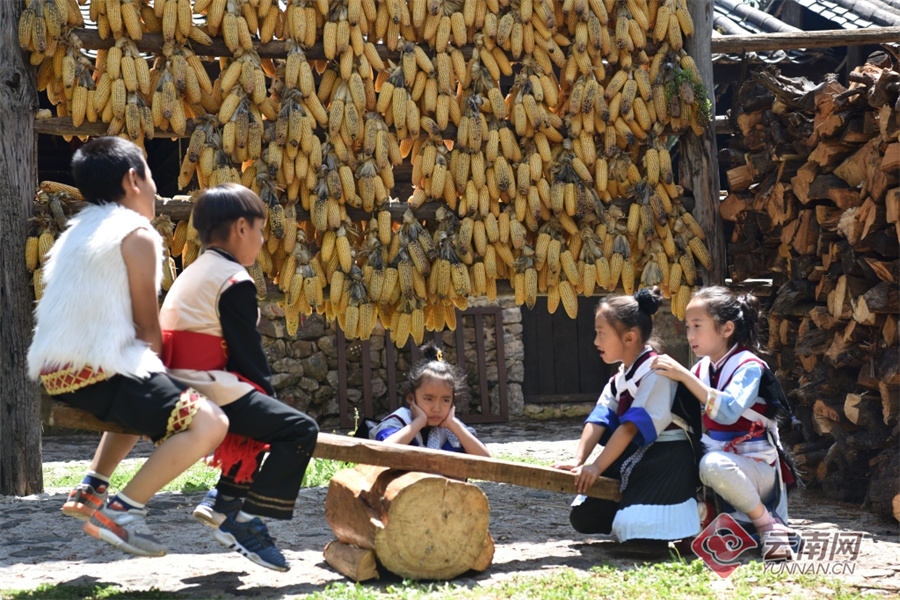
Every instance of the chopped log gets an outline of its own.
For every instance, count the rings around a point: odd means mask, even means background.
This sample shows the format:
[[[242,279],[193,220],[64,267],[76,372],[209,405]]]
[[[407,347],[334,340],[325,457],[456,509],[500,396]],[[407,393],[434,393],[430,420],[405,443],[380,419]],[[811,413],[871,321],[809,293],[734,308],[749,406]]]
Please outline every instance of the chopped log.
[[[487,498],[477,486],[436,475],[414,472],[404,472],[384,468],[358,467],[338,472],[331,480],[326,498],[325,515],[330,527],[340,541],[373,550],[378,560],[388,571],[409,579],[449,579],[469,570],[482,555],[487,540],[490,511]]]
[[[728,181],[730,190],[734,192],[746,191],[754,182],[751,170],[748,165],[741,165],[728,170],[726,174]]]
[[[900,412],[900,385],[880,382],[879,389],[881,396],[883,422],[887,425],[896,423]]]
[[[734,222],[738,221],[738,215],[746,211],[760,211],[764,206],[763,199],[757,195],[745,194],[740,194],[733,191],[719,204],[719,213],[723,220]]]
[[[847,394],[844,403],[844,415],[852,424],[858,424],[859,416],[859,405],[863,400],[865,396],[858,394]]]
[[[892,174],[896,174],[900,169],[900,143],[897,142],[888,144],[884,151],[880,166],[881,170],[885,173]]]
[[[887,191],[885,198],[885,206],[886,212],[885,216],[887,223],[896,223],[900,218],[900,188],[894,188]]]
[[[875,352],[876,348],[874,344],[869,344],[859,343],[844,339],[843,334],[836,334],[829,348],[824,354],[823,358],[826,364],[837,369],[848,367],[854,367],[862,365]]]
[[[849,120],[841,136],[841,141],[848,144],[862,144],[872,139],[878,130],[878,126],[873,112],[867,111],[862,115],[858,115]]]
[[[900,324],[894,315],[888,315],[886,318],[885,323],[882,329],[882,336],[887,346],[896,346],[900,337]]]
[[[861,366],[857,379],[857,384],[872,390],[878,390],[881,379],[877,376],[876,369],[876,362],[874,357],[872,357]]]
[[[900,291],[897,286],[886,282],[881,282],[861,296],[856,302],[856,305],[853,311],[853,318],[858,322],[867,322],[873,314],[896,314],[900,313]]]
[[[850,186],[838,176],[832,173],[826,173],[814,177],[808,186],[804,197],[798,196],[801,202],[805,203],[811,200],[821,200],[832,199],[832,196],[837,194],[837,191],[850,190]],[[801,172],[798,172],[796,179],[801,176]],[[792,184],[796,185],[792,178]]]
[[[832,421],[837,422],[841,420],[841,413],[837,407],[839,401],[833,400],[827,400],[819,399],[814,403],[813,408],[814,414],[824,417]]]
[[[809,191],[814,181],[817,177],[819,172],[819,165],[813,162],[808,162],[799,168],[795,176],[791,178],[792,191],[801,203],[805,204],[810,201]]]
[[[819,142],[809,156],[809,160],[816,163],[826,171],[832,171],[854,150],[853,146],[841,143],[839,140],[825,140]]]
[[[837,421],[830,419],[823,415],[818,413],[813,413],[813,424],[815,432],[819,435],[830,435],[833,429],[838,425]],[[820,481],[823,477],[819,478]]]
[[[830,330],[835,327],[838,322],[830,313],[827,307],[823,306],[816,306],[809,312],[810,318],[818,329],[826,330]]]
[[[757,111],[753,112],[744,112],[738,115],[736,121],[738,129],[741,133],[745,137],[751,134],[757,127],[761,123],[763,114],[762,111]]]
[[[878,278],[884,282],[891,283],[895,283],[897,275],[900,271],[900,260],[896,260],[889,262],[883,261],[873,257],[864,257],[864,260]]]
[[[895,520],[900,521],[900,492],[893,497],[892,502],[892,513]]]
[[[816,220],[820,227],[828,231],[836,231],[839,222],[844,210],[839,207],[822,204],[815,207]]]
[[[892,385],[900,384],[900,351],[895,344],[883,351],[878,367],[878,371],[881,381],[887,384]]]
[[[861,148],[846,159],[834,169],[834,174],[841,178],[851,187],[855,188],[862,184],[867,178],[869,162],[876,156],[880,156],[879,147],[881,140],[880,136],[871,139]]]
[[[327,544],[323,552],[324,558],[329,565],[344,576],[356,582],[379,579],[375,554],[372,549],[366,549],[334,540]]]

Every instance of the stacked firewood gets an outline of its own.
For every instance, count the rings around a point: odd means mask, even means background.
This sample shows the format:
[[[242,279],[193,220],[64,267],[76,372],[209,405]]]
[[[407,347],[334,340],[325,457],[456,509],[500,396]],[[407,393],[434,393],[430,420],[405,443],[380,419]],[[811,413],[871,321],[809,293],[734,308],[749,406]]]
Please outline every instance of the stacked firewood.
[[[803,430],[791,440],[802,477],[812,486],[820,486],[828,498],[865,503],[876,512],[900,518],[900,494],[898,488],[898,418],[900,411],[900,354],[898,350],[900,195],[900,99],[900,74],[897,57],[880,51],[850,75],[848,88],[831,76],[817,86],[803,79],[788,79],[773,70],[757,73],[739,89],[729,119],[734,135],[723,153],[731,192],[719,207],[724,220],[735,223],[729,249],[733,281],[761,278],[773,280],[772,301],[768,311],[768,344],[774,355],[771,362],[788,389]]]

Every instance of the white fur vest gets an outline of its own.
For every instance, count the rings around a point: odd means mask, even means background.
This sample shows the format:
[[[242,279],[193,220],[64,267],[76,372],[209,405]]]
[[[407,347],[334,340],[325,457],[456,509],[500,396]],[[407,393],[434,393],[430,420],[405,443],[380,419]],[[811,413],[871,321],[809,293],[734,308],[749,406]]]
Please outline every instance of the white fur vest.
[[[137,213],[114,202],[100,206],[90,206],[79,213],[53,246],[43,267],[45,291],[36,309],[34,338],[27,357],[30,377],[37,379],[42,371],[67,366],[78,369],[86,365],[110,373],[141,377],[166,370],[161,361],[145,342],[137,339],[126,266],[121,251],[121,243],[127,235],[139,228],[146,229],[153,234],[158,265],[162,259],[162,242],[149,220]],[[161,269],[156,269],[156,290],[160,287]]]

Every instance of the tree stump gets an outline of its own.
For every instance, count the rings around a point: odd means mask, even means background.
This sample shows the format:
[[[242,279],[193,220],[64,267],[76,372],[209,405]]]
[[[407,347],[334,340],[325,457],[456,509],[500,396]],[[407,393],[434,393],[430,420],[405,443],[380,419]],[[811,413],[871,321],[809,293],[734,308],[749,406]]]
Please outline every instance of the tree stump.
[[[340,542],[374,550],[376,558],[389,571],[409,579],[450,579],[471,569],[483,570],[490,565],[493,554],[493,542],[488,532],[490,510],[487,498],[477,486],[438,475],[399,471],[381,467],[360,466],[337,473],[331,480],[326,500],[326,520]]]

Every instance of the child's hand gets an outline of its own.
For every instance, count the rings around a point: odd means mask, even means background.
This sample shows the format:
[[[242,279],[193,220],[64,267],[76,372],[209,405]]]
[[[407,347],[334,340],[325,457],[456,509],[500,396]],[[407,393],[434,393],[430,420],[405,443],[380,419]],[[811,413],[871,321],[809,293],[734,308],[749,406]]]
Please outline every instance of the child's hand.
[[[586,493],[596,481],[600,475],[599,470],[594,464],[589,464],[574,468],[570,471],[577,477],[575,479],[577,492],[580,494]]]
[[[415,400],[411,400],[409,405],[409,409],[412,417],[413,423],[419,424],[419,430],[427,424],[427,416],[425,412],[416,404]]]
[[[449,429],[453,432],[453,427],[456,423],[455,416],[455,405],[451,405],[450,409],[448,413],[439,425],[441,427]]]
[[[681,381],[687,370],[676,360],[668,355],[658,355],[653,360],[651,364],[652,369],[669,378],[675,381]]]
[[[555,463],[551,465],[551,469],[552,468],[565,471],[571,471],[581,465],[575,462],[561,462],[559,463]]]

